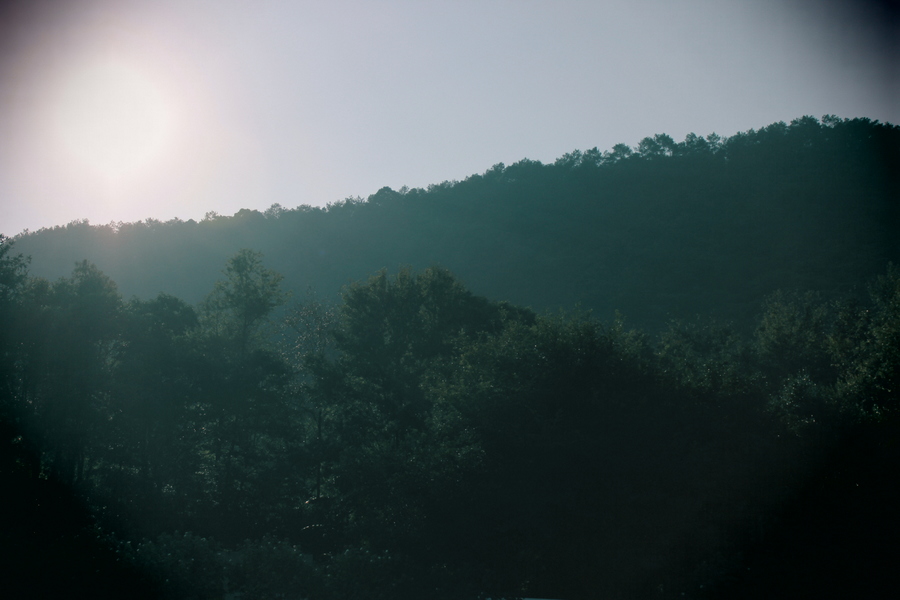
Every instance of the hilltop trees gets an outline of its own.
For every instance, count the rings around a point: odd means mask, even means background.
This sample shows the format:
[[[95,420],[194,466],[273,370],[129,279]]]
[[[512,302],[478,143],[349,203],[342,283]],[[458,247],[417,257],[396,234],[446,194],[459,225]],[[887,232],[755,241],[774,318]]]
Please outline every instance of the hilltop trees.
[[[87,260],[54,281],[28,276],[29,260],[17,252],[34,238],[0,239],[0,475],[9,480],[11,515],[32,515],[38,525],[14,528],[0,546],[31,548],[29,556],[41,556],[34,530],[54,548],[79,547],[68,538],[107,540],[121,561],[151,569],[154,588],[165,597],[214,597],[236,594],[313,598],[382,597],[728,597],[753,564],[752,577],[784,577],[764,559],[774,543],[804,552],[780,551],[779,561],[802,566],[810,530],[833,536],[826,549],[872,580],[865,551],[870,530],[890,539],[899,528],[887,483],[896,466],[900,275],[884,261],[894,255],[897,179],[884,161],[897,153],[897,128],[861,120],[803,118],[724,139],[689,135],[681,144],[662,134],[630,147],[569,153],[550,166],[528,160],[422,190],[389,190],[322,208],[273,209],[185,223],[149,222],[96,229],[82,222],[41,235],[70,259],[72,239],[116,249],[123,266],[135,240],[156,241],[153,269],[131,268],[124,277],[136,282],[187,256],[182,231],[202,241],[184,261],[217,265],[196,277],[206,299],[161,294],[123,299],[113,278]],[[450,271],[433,263],[462,267],[466,283],[495,297],[528,298],[535,309],[582,301],[589,310],[549,313],[477,296]],[[61,529],[61,489],[77,494],[92,513]],[[288,305],[289,270],[326,294]],[[814,588],[852,592],[854,584],[828,573]],[[865,295],[851,285],[875,267],[882,272]],[[691,317],[697,313],[739,315],[734,324]],[[844,519],[852,505],[855,537],[831,525]],[[244,248],[244,236],[258,239],[268,256]],[[793,522],[806,515],[825,515],[804,529]],[[632,308],[652,327],[633,330]],[[349,278],[338,304],[327,294]],[[835,549],[864,549],[848,559]],[[403,261],[412,267],[377,270]]]
[[[347,281],[360,281],[383,268],[444,266],[460,276],[475,293],[542,311],[581,306],[608,321],[621,309],[634,325],[659,333],[670,318],[691,320],[698,315],[712,315],[750,333],[761,301],[776,290],[815,290],[832,297],[845,295],[882,271],[887,261],[900,261],[894,238],[898,223],[900,128],[864,119],[825,118],[805,117],[727,136],[690,134],[678,142],[665,133],[646,137],[635,145],[570,152],[549,164],[527,159],[511,164],[499,164],[464,179],[399,191],[383,188],[365,199],[350,198],[321,207],[274,208],[268,216],[249,210],[196,222],[152,222],[99,226],[76,223],[20,237],[19,248],[33,257],[32,271],[50,279],[69,274],[71,255],[87,257],[118,282],[123,293],[149,299],[163,289],[192,303],[200,302],[211,289],[223,264],[245,246],[265,252],[270,268],[284,274],[284,289],[302,290],[311,287],[326,300],[336,300]]]

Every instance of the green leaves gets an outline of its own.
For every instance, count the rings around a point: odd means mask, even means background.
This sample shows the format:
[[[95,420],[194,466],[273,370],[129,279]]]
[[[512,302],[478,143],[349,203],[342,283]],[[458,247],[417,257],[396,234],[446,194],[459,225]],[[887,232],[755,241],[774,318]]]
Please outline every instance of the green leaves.
[[[889,413],[896,414],[900,409],[900,269],[890,264],[886,274],[878,278],[871,287],[872,308],[861,313],[860,320],[866,324],[858,344],[838,383],[838,392],[866,415],[880,418]]]
[[[352,285],[345,290],[340,327],[334,332],[338,350],[343,354],[337,363],[344,374],[347,393],[357,404],[364,397],[362,412],[374,410],[385,427],[421,427],[430,409],[428,400],[424,398],[421,387],[423,375],[451,355],[457,343],[499,329],[504,308],[471,294],[447,271],[431,267],[420,275],[405,268],[392,278],[383,271],[365,283]]]
[[[226,279],[216,282],[213,292],[208,296],[202,307],[207,327],[220,337],[231,338],[241,354],[247,352],[259,326],[275,307],[282,305],[288,296],[279,289],[283,275],[263,267],[261,254],[244,248],[230,259],[224,271]]]
[[[9,237],[0,234],[0,306],[4,310],[8,310],[8,306],[21,290],[27,278],[27,270],[29,259],[21,254],[12,254],[14,243]]]
[[[122,303],[114,283],[86,261],[60,282],[21,279],[21,262],[8,262],[20,328],[4,347],[9,397],[24,409],[21,432],[2,423],[15,442],[4,469],[32,453],[34,475],[55,471],[84,487],[104,524],[128,524],[158,541],[132,546],[134,562],[169,571],[157,584],[171,596],[215,596],[228,578],[229,593],[320,598],[419,595],[458,597],[461,587],[475,593],[566,596],[631,595],[635,581],[687,583],[670,574],[712,556],[741,565],[738,544],[721,540],[761,520],[778,496],[800,465],[804,444],[837,439],[843,427],[860,419],[873,429],[896,412],[900,368],[900,273],[893,267],[873,284],[869,304],[835,304],[813,294],[776,294],[767,303],[754,336],[745,340],[728,326],[674,323],[655,343],[617,318],[605,325],[582,313],[548,316],[474,296],[447,270],[384,272],[347,288],[339,310],[313,301],[300,305],[283,321],[291,342],[278,349],[263,325],[283,298],[279,275],[264,267],[259,254],[243,250],[228,263],[224,277],[199,311],[171,295]],[[687,552],[681,540],[696,540]],[[178,529],[195,532],[158,536]]]

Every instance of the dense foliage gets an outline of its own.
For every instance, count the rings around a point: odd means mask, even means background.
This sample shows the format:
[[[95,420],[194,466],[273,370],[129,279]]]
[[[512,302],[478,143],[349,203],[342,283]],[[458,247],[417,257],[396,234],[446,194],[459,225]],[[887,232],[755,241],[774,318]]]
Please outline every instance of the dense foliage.
[[[608,322],[619,309],[636,325],[657,333],[670,318],[719,317],[748,333],[762,301],[775,290],[817,290],[833,299],[857,291],[889,261],[900,262],[897,232],[900,221],[900,128],[863,119],[840,119],[830,116],[777,123],[726,138],[690,134],[680,143],[665,134],[643,139],[634,148],[621,144],[609,151],[574,151],[549,164],[528,160],[493,167],[485,173],[420,189],[381,190],[365,199],[351,198],[323,207],[273,205],[264,212],[245,209],[230,217],[209,213],[203,221],[155,221],[94,225],[78,222],[17,237],[20,252],[31,256],[33,273],[52,280],[69,274],[74,259],[88,259],[116,281],[125,295],[151,299],[162,290],[195,304],[212,288],[222,263],[246,246],[263,252],[290,290],[313,289],[325,298],[336,300],[340,287],[385,268],[442,266],[462,277],[476,294],[541,311],[580,306]]]
[[[192,221],[68,225],[0,240],[0,477],[6,526],[0,532],[0,563],[5,587],[27,597],[203,598],[432,598],[521,597],[582,598],[887,597],[899,524],[895,475],[900,464],[900,271],[889,262],[900,261],[900,127],[829,117],[803,118],[728,137],[688,135],[682,143],[662,134],[607,151],[575,151],[548,165],[528,160],[425,189],[384,190],[323,208],[279,206]]]
[[[279,276],[249,249],[234,254],[206,299],[194,306],[170,295],[124,301],[114,282],[90,262],[79,262],[69,276],[52,282],[28,275],[28,262],[5,237],[0,244],[0,351],[3,503],[16,524],[3,530],[5,585],[26,585],[36,596],[60,596],[76,586],[95,597],[240,598],[455,598],[499,596],[671,598],[854,595],[873,597],[888,585],[890,547],[899,531],[891,482],[897,466],[900,365],[900,273],[893,266],[872,282],[868,300],[839,302],[813,294],[772,294],[751,337],[710,322],[673,322],[655,338],[627,327],[621,317],[604,324],[583,313],[546,315],[474,295],[444,269],[386,271],[345,287],[339,307],[307,298],[291,303],[277,321],[271,318],[286,299]],[[35,563],[55,577],[29,580]]]

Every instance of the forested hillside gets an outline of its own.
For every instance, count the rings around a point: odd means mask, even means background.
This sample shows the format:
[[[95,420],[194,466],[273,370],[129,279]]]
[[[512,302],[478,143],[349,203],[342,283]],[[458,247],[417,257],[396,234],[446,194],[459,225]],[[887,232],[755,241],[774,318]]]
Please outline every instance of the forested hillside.
[[[900,382],[900,274],[893,267],[871,282],[866,302],[829,302],[814,294],[777,294],[768,300],[751,338],[714,325],[672,324],[655,341],[617,321],[602,324],[580,313],[550,317],[473,295],[445,270],[386,272],[346,288],[339,309],[311,301],[293,305],[280,323],[269,319],[284,297],[280,277],[249,249],[233,255],[205,300],[195,307],[171,295],[125,301],[110,278],[86,261],[56,283],[28,276],[26,259],[5,238],[0,245],[0,404],[2,507],[7,519],[0,541],[4,585],[32,597],[62,597],[75,588],[98,598],[461,598],[534,596],[572,598],[880,597],[893,586],[893,546],[897,537],[898,397]]]
[[[900,466],[900,273],[897,267],[898,128],[862,120],[803,119],[724,139],[690,136],[680,144],[663,135],[605,152],[572,153],[549,165],[526,161],[425,190],[381,190],[367,200],[208,218],[201,223],[76,224],[0,240],[0,512],[0,579],[14,597],[168,598],[289,598],[319,600],[426,598],[887,598],[896,593],[894,550],[900,531],[896,475]]]
[[[116,280],[124,296],[148,299],[163,291],[194,303],[201,299],[219,275],[222,263],[243,247],[262,251],[271,267],[285,275],[285,288],[302,293],[310,287],[325,298],[336,298],[340,287],[384,268],[444,266],[452,271],[476,293],[543,311],[580,305],[607,320],[619,309],[634,323],[659,331],[667,319],[708,315],[748,325],[763,298],[778,289],[815,289],[833,296],[862,292],[861,284],[900,257],[898,236],[900,185],[900,128],[863,119],[803,118],[728,137],[690,135],[678,144],[664,133],[643,140],[634,148],[621,144],[608,151],[574,151],[547,165],[525,159],[510,166],[496,165],[483,174],[422,189],[381,190],[365,199],[348,199],[323,208],[300,206],[289,210],[276,203],[264,213],[245,209],[231,217],[209,214],[202,222],[154,221],[100,225],[73,223],[17,237],[18,250],[32,257],[31,272],[51,280],[68,274],[77,260],[87,259]]]

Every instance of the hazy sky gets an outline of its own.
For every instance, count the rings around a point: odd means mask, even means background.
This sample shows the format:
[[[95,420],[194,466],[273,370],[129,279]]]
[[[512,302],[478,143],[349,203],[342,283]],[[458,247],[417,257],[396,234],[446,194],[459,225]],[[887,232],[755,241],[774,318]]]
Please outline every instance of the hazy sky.
[[[326,1],[72,0],[68,2],[24,0],[0,4],[0,232],[10,235],[87,217],[94,224],[145,219],[202,218],[208,210],[230,215],[242,208],[264,209],[276,202],[290,208],[303,204],[321,205],[351,196],[367,196],[382,187],[421,187],[480,173],[499,162],[510,164],[524,158],[550,162],[570,150],[638,143],[645,136],[666,132],[679,141],[689,132],[726,135],[805,115],[861,116],[899,124],[897,12],[888,2],[778,0]]]

